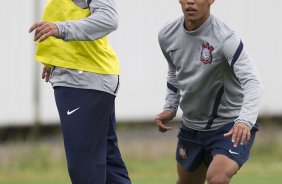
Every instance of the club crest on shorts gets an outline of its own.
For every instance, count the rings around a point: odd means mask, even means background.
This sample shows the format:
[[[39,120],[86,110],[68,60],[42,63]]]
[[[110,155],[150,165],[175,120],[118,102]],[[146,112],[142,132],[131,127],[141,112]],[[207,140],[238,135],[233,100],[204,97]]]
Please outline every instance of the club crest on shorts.
[[[179,156],[182,160],[186,160],[188,157],[187,150],[183,145],[179,144],[178,146],[178,150]]]
[[[208,43],[204,43],[202,44],[201,57],[201,61],[205,64],[211,64],[212,62],[213,57],[212,56],[212,51],[214,50],[213,46],[209,46],[211,45],[207,42]]]

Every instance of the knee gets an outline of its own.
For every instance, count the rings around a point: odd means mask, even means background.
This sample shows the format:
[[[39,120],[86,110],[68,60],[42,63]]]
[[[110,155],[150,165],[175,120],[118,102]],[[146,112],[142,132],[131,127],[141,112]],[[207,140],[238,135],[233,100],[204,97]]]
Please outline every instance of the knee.
[[[227,175],[223,173],[219,174],[216,174],[212,175],[208,174],[206,178],[208,184],[229,184],[231,178]]]

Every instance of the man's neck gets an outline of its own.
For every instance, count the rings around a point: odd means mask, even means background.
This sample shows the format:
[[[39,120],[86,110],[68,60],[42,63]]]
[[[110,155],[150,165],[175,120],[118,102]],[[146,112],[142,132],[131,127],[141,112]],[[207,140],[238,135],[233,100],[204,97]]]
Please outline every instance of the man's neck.
[[[185,18],[184,16],[185,21],[184,19],[184,26],[185,30],[190,31],[194,31],[196,30],[203,25],[210,15],[210,13],[208,13],[208,14],[197,20],[189,20],[185,19]]]

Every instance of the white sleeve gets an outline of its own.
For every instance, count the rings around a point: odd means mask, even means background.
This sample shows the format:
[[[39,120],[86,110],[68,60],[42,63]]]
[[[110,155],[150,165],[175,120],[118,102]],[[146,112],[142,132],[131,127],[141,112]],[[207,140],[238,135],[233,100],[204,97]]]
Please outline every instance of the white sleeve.
[[[257,71],[255,64],[252,59],[248,54],[241,39],[234,33],[224,41],[223,46],[223,54],[227,60],[234,72],[240,83],[243,90],[244,95],[243,102],[239,117],[235,121],[235,123],[240,121],[246,123],[251,129],[256,122],[259,110],[259,104],[261,99],[262,93],[262,84]]]

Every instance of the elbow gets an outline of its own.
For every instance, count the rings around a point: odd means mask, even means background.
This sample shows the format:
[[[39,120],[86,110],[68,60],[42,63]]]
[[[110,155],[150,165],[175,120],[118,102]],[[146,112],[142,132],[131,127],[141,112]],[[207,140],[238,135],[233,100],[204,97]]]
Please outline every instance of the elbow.
[[[102,13],[105,15],[103,15],[105,18],[105,22],[104,20],[105,27],[108,31],[109,33],[113,31],[117,30],[119,23],[119,18],[117,12],[113,12],[105,11]]]
[[[256,90],[258,95],[261,97],[262,97],[263,93],[263,85],[261,81],[262,80],[257,80],[255,84],[254,82],[255,91]]]
[[[115,16],[111,16],[111,20],[109,21],[110,23],[110,27],[111,31],[113,31],[117,30],[117,29],[119,25],[119,20],[118,15],[113,15]]]
[[[263,93],[263,89],[264,90],[262,82],[260,80],[259,84],[259,88],[262,96]]]
[[[110,31],[114,31],[118,29],[118,23],[117,22],[113,22],[113,24],[112,24],[110,29],[112,30]]]
[[[261,93],[262,95],[263,91],[263,84],[260,78],[258,76],[257,83],[257,87],[258,89]]]
[[[113,31],[117,30],[119,23],[119,18],[118,13],[114,10],[103,8],[99,8],[101,9],[96,10],[96,12],[91,15],[94,16],[95,14],[95,18],[92,19],[96,20],[92,22],[95,24],[99,23],[98,24],[102,26],[100,27],[104,29],[102,30],[105,32],[111,33]]]

